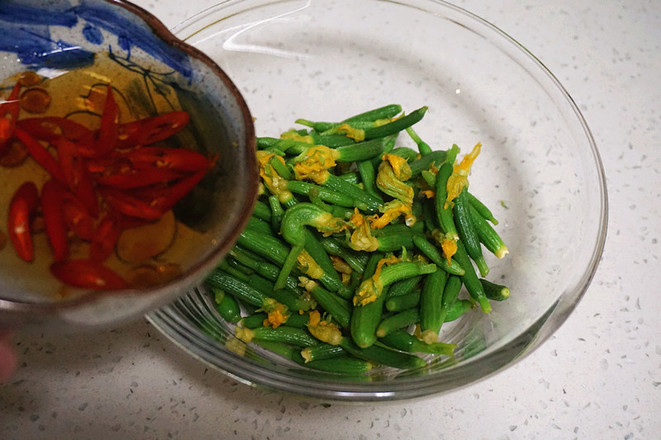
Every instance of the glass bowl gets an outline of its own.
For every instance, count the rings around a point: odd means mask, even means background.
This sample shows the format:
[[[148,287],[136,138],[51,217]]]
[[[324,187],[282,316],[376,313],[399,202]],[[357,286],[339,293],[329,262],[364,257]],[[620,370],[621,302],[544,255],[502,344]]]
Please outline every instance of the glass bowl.
[[[120,110],[120,123],[182,109],[190,115],[189,123],[168,144],[195,150],[219,158],[192,192],[174,207],[173,240],[154,258],[131,257],[146,270],[175,269],[168,281],[154,285],[109,291],[64,288],[48,271],[53,258],[45,233],[34,232],[35,259],[29,263],[19,259],[8,242],[0,252],[0,328],[37,327],[41,330],[75,331],[93,327],[110,326],[141,317],[147,312],[165,304],[197,285],[231,247],[250,215],[257,192],[254,128],[251,115],[240,93],[225,73],[210,58],[174,37],[155,17],[128,2],[104,0],[45,0],[3,5],[0,24],[0,54],[4,60],[0,68],[3,101],[20,78],[22,86],[20,119],[38,116],[56,116],[98,127],[108,84],[112,88]],[[0,166],[0,230],[7,234],[8,202],[20,184],[32,180],[39,189],[49,176],[31,157],[19,166]],[[32,92],[50,95],[50,105],[36,113],[23,106],[23,96]],[[124,277],[129,270],[114,254],[105,263]],[[79,258],[71,245],[69,258]],[[86,258],[85,243],[77,247]]]
[[[427,105],[430,111],[415,129],[428,144],[444,149],[456,142],[464,153],[478,141],[484,145],[471,173],[471,190],[495,211],[499,230],[511,253],[504,260],[488,259],[493,279],[510,287],[512,297],[494,305],[491,314],[472,313],[443,328],[440,340],[459,345],[452,359],[428,358],[428,367],[406,371],[378,367],[360,379],[310,371],[250,344],[242,357],[226,347],[236,343],[232,327],[220,319],[209,296],[202,287],[148,315],[151,322],[186,352],[243,383],[329,401],[359,402],[410,399],[449,391],[487,377],[508,366],[540,345],[565,321],[587,289],[599,261],[606,235],[607,205],[605,178],[597,148],[581,113],[565,89],[534,55],[498,28],[471,13],[443,1],[425,0],[382,1],[374,0],[225,1],[176,26],[173,33],[204,52],[226,69],[243,93],[255,118],[257,136],[274,136],[295,126],[295,119],[335,120],[386,104],[397,103],[408,111]],[[204,323],[212,323],[213,335]]]

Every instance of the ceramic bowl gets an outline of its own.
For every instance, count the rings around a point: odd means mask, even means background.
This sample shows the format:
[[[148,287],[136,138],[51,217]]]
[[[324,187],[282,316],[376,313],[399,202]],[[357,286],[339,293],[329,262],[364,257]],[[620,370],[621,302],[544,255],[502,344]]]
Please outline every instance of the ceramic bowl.
[[[98,124],[100,109],[95,94],[111,85],[120,109],[120,122],[143,118],[175,110],[187,111],[191,121],[173,140],[180,146],[219,158],[191,196],[175,207],[177,238],[167,252],[143,263],[159,264],[165,261],[176,263],[181,273],[173,280],[150,287],[124,289],[110,292],[69,289],[63,294],[61,287],[51,276],[48,269],[53,259],[45,252],[37,255],[31,264],[17,258],[9,244],[0,251],[0,326],[7,327],[36,325],[53,329],[77,329],[113,325],[142,316],[145,312],[167,303],[199,283],[231,246],[250,215],[257,192],[253,119],[240,92],[225,72],[207,56],[176,38],[154,17],[135,5],[122,1],[86,0],[3,2],[0,6],[0,81],[6,98],[17,79],[29,72],[31,80],[26,89],[46,88],[53,102],[70,103],[70,107],[57,109],[52,104],[45,115],[65,116],[91,124]],[[44,171],[29,160],[16,168],[0,167],[0,229],[6,232],[7,210],[11,196],[22,181],[33,180],[39,185],[45,178]],[[35,250],[48,249],[44,233],[35,235]]]

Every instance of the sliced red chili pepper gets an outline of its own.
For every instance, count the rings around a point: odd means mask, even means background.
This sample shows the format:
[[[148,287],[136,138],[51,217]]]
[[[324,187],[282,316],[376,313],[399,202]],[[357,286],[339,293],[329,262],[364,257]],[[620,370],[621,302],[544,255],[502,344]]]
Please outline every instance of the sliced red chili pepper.
[[[28,181],[21,185],[12,197],[9,208],[8,229],[8,234],[13,245],[19,257],[28,262],[34,261],[34,250],[33,241],[31,233],[31,220],[37,210],[39,203],[39,195],[36,185],[32,182]]]
[[[61,208],[63,217],[66,224],[69,229],[74,232],[77,236],[86,241],[90,241],[93,239],[95,231],[95,223],[94,219],[85,206],[80,200],[73,196],[71,196],[62,200]]]
[[[164,211],[159,210],[150,204],[144,201],[126,194],[118,190],[106,187],[98,189],[106,204],[112,209],[129,216],[147,220],[154,220],[160,218]]]
[[[55,261],[61,261],[67,259],[69,252],[69,248],[66,225],[62,209],[62,202],[66,199],[69,194],[66,187],[60,182],[54,179],[50,179],[42,186],[41,204],[45,227],[49,243],[53,252]]]
[[[51,273],[59,280],[67,285],[86,289],[101,290],[111,290],[127,288],[128,284],[124,279],[115,272],[97,261],[81,259],[67,260],[53,263],[50,267]]]
[[[187,112],[181,111],[174,111],[156,116],[121,124],[118,129],[117,148],[124,149],[144,145],[149,145],[162,140],[166,139],[182,130],[187,124],[189,120],[189,116]]]
[[[132,165],[129,160],[122,155],[112,154],[103,158],[89,158],[85,161],[88,171],[95,177],[101,177],[107,175],[125,173],[129,172],[132,168]]]
[[[101,157],[113,151],[116,145],[118,133],[119,108],[115,100],[112,87],[108,84],[107,89],[107,93],[97,137],[95,145],[95,156]]]
[[[85,164],[84,159],[78,152],[74,143],[62,137],[53,140],[53,144],[57,147],[58,152],[59,164],[68,186],[72,192],[85,206],[92,217],[97,218],[99,213],[98,198],[90,175]]]
[[[140,170],[132,170],[128,172],[121,173],[103,176],[96,179],[97,183],[119,189],[132,189],[160,183],[169,182],[181,178],[181,174],[171,170],[157,168],[147,169]]]
[[[17,126],[30,134],[37,140],[50,141],[62,136],[74,142],[84,139],[93,133],[90,129],[79,123],[69,119],[61,117],[49,116],[44,117],[37,117],[21,119],[17,122]]]
[[[19,166],[23,164],[26,160],[28,156],[27,148],[25,146],[21,141],[14,137],[9,141],[7,146],[3,152],[0,152],[0,166],[10,168],[14,168]]]
[[[132,217],[124,216],[113,211],[109,211],[102,219],[97,226],[90,245],[89,259],[96,261],[104,261],[111,256],[114,251],[122,232],[127,229],[141,226],[149,222],[148,221]]]
[[[169,186],[165,186],[153,187],[137,193],[136,195],[147,200],[151,200],[151,205],[162,212],[166,212],[171,209],[199,183],[206,174],[206,170],[201,170]]]
[[[192,172],[209,169],[211,162],[209,158],[200,153],[182,148],[141,147],[127,153],[127,158],[133,163],[136,168],[146,167],[169,168],[181,172]]]
[[[97,226],[91,242],[89,258],[96,261],[104,261],[113,253],[115,246],[121,234],[122,228],[122,216],[114,212],[108,212],[101,220]]]
[[[19,94],[21,85],[18,81],[15,85],[6,101],[0,104],[0,152],[4,151],[9,141],[13,136],[20,109],[19,100]]]
[[[26,147],[29,153],[35,161],[41,165],[50,175],[64,183],[66,183],[65,177],[57,161],[40,142],[35,139],[29,134],[21,129],[17,128],[15,130],[15,135]]]

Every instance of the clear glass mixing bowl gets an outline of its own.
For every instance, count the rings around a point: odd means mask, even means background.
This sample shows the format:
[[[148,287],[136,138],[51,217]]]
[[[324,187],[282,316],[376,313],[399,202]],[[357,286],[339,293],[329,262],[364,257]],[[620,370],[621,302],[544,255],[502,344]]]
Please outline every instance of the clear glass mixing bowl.
[[[377,368],[362,380],[308,370],[251,345],[243,357],[224,346],[234,338],[232,326],[222,322],[202,287],[148,316],[152,323],[185,351],[244,383],[325,400],[342,401],[382,401],[415,398],[451,390],[486,377],[510,365],[540,345],[564,322],[588,287],[598,263],[606,237],[607,201],[604,173],[595,143],[579,109],[559,82],[535,56],[501,30],[469,12],[442,1],[315,0],[269,1],[224,1],[174,28],[175,35],[206,53],[228,72],[244,95],[253,114],[258,136],[274,136],[293,127],[295,119],[332,120],[385,104],[400,103],[408,111],[427,104],[430,110],[417,131],[429,144],[445,149],[455,142],[465,150],[482,141],[483,149],[472,170],[471,190],[493,208],[500,222],[498,229],[511,251],[503,260],[490,259],[491,278],[511,287],[510,300],[495,304],[492,314],[473,313],[445,328],[440,339],[460,346],[450,361],[430,358],[428,368],[411,371]],[[210,336],[199,329],[202,322],[216,323],[216,334]]]

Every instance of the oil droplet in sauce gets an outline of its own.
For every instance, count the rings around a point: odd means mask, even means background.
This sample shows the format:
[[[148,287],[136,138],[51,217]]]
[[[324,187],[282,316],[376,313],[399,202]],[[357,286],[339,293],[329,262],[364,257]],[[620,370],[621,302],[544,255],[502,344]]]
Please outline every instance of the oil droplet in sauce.
[[[45,113],[49,106],[51,101],[50,95],[45,89],[36,87],[25,90],[21,95],[19,103],[22,109],[29,113],[36,114],[40,114]]]
[[[179,110],[176,94],[159,87],[166,93],[155,93],[154,85],[145,81],[142,75],[107,59],[99,58],[93,67],[64,72],[47,72],[53,76],[47,78],[29,70],[4,81],[2,85],[9,90],[17,80],[24,89],[19,100],[21,111],[19,119],[54,116],[65,117],[82,124],[92,130],[98,129],[109,83],[113,88],[120,113],[120,123],[156,115],[154,109]],[[5,248],[0,254],[0,275],[9,283],[2,286],[23,299],[39,301],[56,301],[69,298],[78,294],[76,290],[62,285],[53,278],[48,269],[54,259],[44,231],[43,217],[37,216],[34,220],[35,260],[30,265],[23,262],[9,248],[6,232],[0,232],[0,249]],[[130,264],[121,260],[115,252],[104,264],[121,275],[135,287],[145,287],[166,283],[181,275],[200,256],[192,250],[209,244],[209,238],[204,234],[184,227],[177,221],[176,236],[163,252],[156,257]],[[0,223],[7,220],[9,201],[22,182],[33,181],[39,189],[50,176],[30,158],[24,144],[14,140],[0,157]],[[85,258],[89,255],[89,243],[70,235],[70,259]],[[54,155],[55,149],[48,147]],[[29,298],[22,295],[35,295]]]

